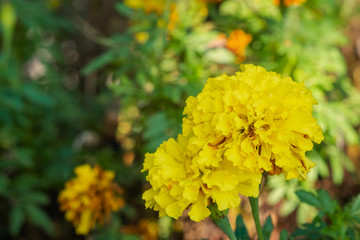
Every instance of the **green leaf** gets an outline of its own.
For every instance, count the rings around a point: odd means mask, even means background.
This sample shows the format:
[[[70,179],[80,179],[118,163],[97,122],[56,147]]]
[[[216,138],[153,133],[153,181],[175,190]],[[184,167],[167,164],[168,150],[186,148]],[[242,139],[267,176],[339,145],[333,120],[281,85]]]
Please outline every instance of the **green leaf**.
[[[13,186],[12,190],[21,191],[29,190],[29,189],[40,186],[39,185],[39,181],[40,182],[37,176],[33,174],[29,173],[28,174],[24,174],[20,175],[13,180]]]
[[[321,204],[315,195],[309,192],[303,191],[305,190],[299,190],[301,191],[297,191],[296,194],[302,202],[304,202],[310,205],[314,206],[318,208],[321,208]]]
[[[268,216],[264,224],[262,229],[264,237],[265,240],[271,239],[270,238],[271,234],[273,230],[273,226],[274,228],[272,221],[271,216]]]
[[[328,149],[329,158],[330,162],[330,166],[332,171],[332,176],[334,183],[338,185],[342,183],[344,176],[344,169],[341,163],[341,158],[343,157],[341,152],[338,148],[333,146],[329,146]]]
[[[351,207],[351,216],[356,217],[358,217],[359,219],[360,215],[360,193],[355,199],[352,204]]]
[[[31,84],[27,84],[22,89],[25,96],[29,101],[36,105],[48,107],[53,107],[55,104],[55,100],[50,96],[45,94],[35,85]]]
[[[134,13],[134,11],[133,10],[122,3],[117,3],[115,6],[115,8],[119,13],[129,17],[132,17]]]
[[[19,206],[14,206],[10,211],[9,219],[10,225],[10,232],[12,236],[15,236],[19,233],[22,226],[24,222],[24,214],[22,210]]]
[[[164,93],[166,96],[168,98],[173,102],[177,104],[180,104],[181,102],[182,89],[175,85],[166,85],[164,88]]]
[[[208,51],[204,56],[207,59],[213,62],[221,64],[229,64],[233,63],[236,59],[235,55],[228,50],[224,48],[216,48]]]
[[[31,149],[27,148],[18,148],[15,152],[17,159],[16,160],[19,165],[23,167],[29,167],[33,166],[32,155],[31,157],[32,153]]]
[[[30,192],[24,196],[24,200],[35,204],[42,205],[48,204],[50,200],[48,196],[45,194],[41,192]]]
[[[335,209],[334,206],[338,205],[335,203],[334,205],[334,199],[333,201],[327,191],[320,189],[321,190],[317,191],[318,196],[318,200],[320,201],[323,211],[324,210],[331,214]]]
[[[148,151],[152,151],[156,149],[160,144],[168,138],[167,134],[166,136],[166,131],[169,125],[169,123],[166,114],[163,112],[158,112],[153,115],[149,118],[147,122],[147,126],[146,130],[144,134],[144,137],[148,143],[147,144],[147,149]]]
[[[288,238],[288,232],[286,230],[282,230],[280,234],[279,240],[287,240]]]
[[[118,53],[117,49],[113,50],[110,50],[108,51],[96,58],[83,68],[81,72],[86,75],[91,73],[101,68],[110,63],[115,59],[119,57],[119,53]]]
[[[314,150],[314,151],[309,152],[306,154],[309,158],[312,161],[316,163],[316,167],[318,170],[320,175],[325,178],[329,176],[330,175],[329,168],[329,167],[326,160],[323,158],[321,156],[318,152]]]
[[[22,111],[24,108],[25,107],[23,102],[21,98],[20,97],[13,94],[9,91],[1,91],[0,94],[0,102],[2,102],[3,106],[3,107],[7,107],[5,109],[9,108],[10,111],[10,109],[16,111]]]
[[[8,186],[10,181],[9,180],[4,174],[1,174],[0,177],[0,195],[4,195],[3,196],[8,194]]]
[[[32,204],[28,204],[25,208],[26,213],[29,218],[30,221],[35,225],[42,228],[44,230],[45,230],[48,235],[52,235],[54,231],[54,227],[53,227],[51,219],[48,216],[42,209]]]
[[[326,226],[324,223],[320,223],[320,226],[316,226],[315,224],[304,224],[303,223],[302,228],[297,228],[292,234],[292,236],[296,239],[304,239],[302,240],[308,239],[312,239],[316,240],[319,239],[323,239],[322,236],[323,235],[319,232]]]
[[[236,222],[235,235],[237,239],[246,240],[250,240],[250,238],[248,234],[247,229],[243,220],[242,215],[239,215],[236,220]]]

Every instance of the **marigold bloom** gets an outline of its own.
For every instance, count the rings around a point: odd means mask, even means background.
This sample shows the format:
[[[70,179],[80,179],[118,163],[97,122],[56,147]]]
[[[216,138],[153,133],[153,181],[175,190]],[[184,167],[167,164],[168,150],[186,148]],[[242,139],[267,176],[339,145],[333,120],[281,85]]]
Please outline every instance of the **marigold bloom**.
[[[190,136],[189,145],[196,149],[200,148],[199,159],[193,159],[201,166],[216,166],[221,162],[227,160],[239,169],[246,171],[261,172],[265,171],[274,174],[284,173],[286,179],[298,178],[305,179],[308,171],[316,165],[305,157],[305,153],[313,148],[313,142],[320,143],[324,138],[320,127],[312,116],[313,105],[317,103],[311,94],[302,83],[296,83],[289,77],[282,77],[276,73],[267,71],[262,67],[251,65],[241,65],[242,72],[238,72],[232,76],[222,75],[215,78],[210,78],[201,93],[197,96],[188,98],[184,112],[187,116],[183,120],[183,135]]]
[[[307,0],[283,0],[285,6],[296,5],[300,5]],[[280,0],[273,0],[274,5],[279,6],[280,4]]]
[[[234,53],[237,57],[239,62],[243,62],[246,59],[245,54],[245,50],[252,40],[252,36],[248,34],[241,30],[235,30],[231,32],[229,36],[226,44],[226,48],[227,48]]]
[[[60,205],[60,209],[65,212],[65,217],[68,221],[72,222],[76,229],[76,233],[80,235],[84,235],[94,228],[96,223],[102,224],[106,217],[109,217],[111,211],[117,211],[125,204],[120,196],[121,190],[119,186],[115,183],[113,183],[114,173],[115,172],[102,170],[98,165],[93,168],[88,164],[79,166],[75,169],[76,177],[66,183],[65,189],[59,194],[58,200]]]
[[[176,219],[181,215],[185,209],[189,209],[189,215],[192,220],[200,221],[211,214],[207,206],[214,201],[220,211],[240,205],[239,193],[246,196],[258,197],[262,173],[265,171],[274,174],[284,173],[287,179],[295,178],[306,179],[306,174],[315,164],[306,158],[305,153],[313,148],[313,142],[320,143],[323,138],[321,129],[312,116],[312,107],[316,102],[309,91],[301,84],[295,82],[289,77],[284,78],[273,72],[267,72],[264,68],[251,65],[241,65],[242,72],[238,72],[232,76],[222,75],[215,78],[209,78],[201,93],[197,96],[188,98],[184,112],[187,116],[183,118],[183,133],[178,135],[177,141],[172,138],[160,145],[156,152],[146,154],[143,171],[148,171],[147,179],[153,187],[143,193],[143,198],[146,202],[146,207],[159,211],[160,216],[168,215]]]
[[[220,210],[224,210],[233,207],[237,207],[240,203],[239,193],[248,196],[258,196],[259,192],[259,184],[261,180],[261,173],[254,173],[235,167],[233,163],[222,156],[224,152],[218,152],[213,156],[209,156],[204,152],[199,152],[200,148],[193,145],[189,149],[189,143],[190,135],[186,137],[180,134],[176,140],[172,138],[160,145],[155,153],[146,154],[143,171],[148,171],[147,179],[150,183],[152,188],[144,192],[143,198],[146,202],[146,207],[159,211],[160,216],[168,215],[176,219],[181,215],[186,208],[190,210],[188,214],[193,221],[200,221],[210,215],[210,210],[206,207],[212,202],[216,202]]]

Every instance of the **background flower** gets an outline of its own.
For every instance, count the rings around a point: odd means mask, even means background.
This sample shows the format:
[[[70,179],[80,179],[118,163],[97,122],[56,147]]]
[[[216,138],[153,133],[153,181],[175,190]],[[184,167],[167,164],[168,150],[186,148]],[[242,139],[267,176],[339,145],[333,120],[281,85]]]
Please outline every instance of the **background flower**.
[[[227,40],[226,47],[236,55],[239,62],[243,62],[246,58],[245,55],[245,51],[247,47],[252,40],[252,36],[246,33],[242,30],[235,30],[230,33],[230,34]]]
[[[113,183],[114,173],[113,171],[104,171],[98,165],[93,168],[90,165],[86,164],[80,166],[75,169],[76,177],[66,183],[66,187],[59,195],[58,200],[60,205],[60,209],[65,212],[65,216],[67,220],[72,222],[76,229],[76,234],[86,235],[90,230],[94,228],[96,223],[102,224],[112,211],[118,211],[124,204],[122,198],[120,198],[121,189],[117,184]]]
[[[306,0],[273,0],[273,3],[277,6],[281,5],[280,4],[280,1],[283,1],[285,6],[295,5],[299,5],[303,3],[304,2],[306,2]]]

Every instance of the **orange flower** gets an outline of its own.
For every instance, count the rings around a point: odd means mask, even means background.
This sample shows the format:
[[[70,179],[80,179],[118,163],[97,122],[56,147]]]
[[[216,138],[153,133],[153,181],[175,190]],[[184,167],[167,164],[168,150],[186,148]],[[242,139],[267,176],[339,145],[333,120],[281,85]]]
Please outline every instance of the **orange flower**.
[[[210,2],[217,3],[223,1],[221,0],[200,0],[198,1],[206,2]]]
[[[282,0],[285,6],[295,5],[299,5],[306,1],[307,0]],[[279,6],[280,4],[280,0],[273,0],[274,5]]]
[[[234,53],[237,57],[239,62],[243,62],[246,58],[245,56],[245,52],[246,48],[252,40],[252,36],[248,34],[241,30],[235,30],[230,33],[230,34],[227,40],[226,47],[227,48]]]
[[[170,11],[169,22],[167,26],[167,27],[169,31],[173,31],[174,30],[176,26],[179,21],[179,16],[178,11],[176,7],[176,4],[174,3],[172,3],[170,7]]]

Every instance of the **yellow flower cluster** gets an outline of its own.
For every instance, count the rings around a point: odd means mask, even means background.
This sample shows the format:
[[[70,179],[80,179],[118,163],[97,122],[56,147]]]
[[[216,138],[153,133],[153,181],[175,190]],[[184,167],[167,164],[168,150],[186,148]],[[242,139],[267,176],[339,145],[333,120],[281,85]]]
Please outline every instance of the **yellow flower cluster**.
[[[166,4],[166,0],[124,0],[124,4],[129,7],[135,9],[140,9],[144,10],[144,12],[148,14],[151,13],[155,13],[159,15],[162,15],[165,9]],[[164,27],[166,26],[169,31],[173,31],[179,21],[179,15],[178,10],[176,5],[173,1],[170,5],[170,12],[168,22],[163,19],[159,19],[158,24],[159,27]],[[135,38],[140,42],[138,43],[143,43],[147,41],[148,35],[148,33],[146,38],[144,34],[140,35],[135,35]],[[145,38],[146,40],[143,39]]]
[[[155,12],[155,13],[159,14],[159,15],[163,13],[165,4],[166,4],[166,0],[124,0],[124,4],[129,7],[135,9],[142,9],[147,13]]]
[[[208,159],[205,153],[197,146],[189,143],[190,137],[186,137],[180,134],[176,140],[172,138],[160,145],[156,152],[151,154],[146,154],[143,171],[149,171],[147,179],[153,187],[142,194],[146,202],[146,207],[159,211],[160,216],[168,215],[176,219],[180,216],[185,209],[189,209],[189,215],[192,220],[200,221],[211,214],[208,208],[209,202],[216,202],[220,210],[225,210],[229,208],[238,206],[240,203],[239,193],[248,196],[258,196],[259,192],[259,184],[261,180],[261,173],[257,174],[250,173],[233,166],[232,162],[222,158],[221,153],[212,157],[218,160]]]
[[[226,47],[236,55],[239,62],[243,62],[246,58],[245,57],[245,50],[252,40],[252,36],[248,34],[241,30],[235,30],[230,33],[230,34],[227,40]]]
[[[153,187],[144,193],[143,197],[146,201],[146,207],[159,211],[160,216],[167,215],[177,219],[185,209],[189,209],[189,217],[195,221],[200,221],[210,214],[207,207],[212,201],[217,204],[220,211],[239,205],[240,201],[239,194],[256,197],[259,193],[259,185],[263,171],[273,174],[285,173],[286,179],[296,178],[305,179],[307,173],[315,164],[306,158],[305,152],[313,149],[313,142],[320,143],[323,138],[321,129],[312,116],[312,107],[316,102],[309,91],[301,84],[295,82],[290,78],[284,78],[273,72],[267,72],[264,68],[252,65],[241,65],[242,72],[238,72],[232,76],[222,75],[215,78],[209,78],[201,93],[197,96],[188,98],[184,112],[186,116],[183,120],[183,133],[178,136],[177,140],[170,139],[162,144],[155,152],[145,156],[144,171],[148,171],[147,179]]]
[[[66,187],[59,195],[58,200],[60,205],[60,209],[65,212],[65,217],[68,221],[72,222],[76,229],[76,233],[80,235],[86,235],[90,230],[94,228],[96,223],[102,224],[107,216],[108,218],[112,210],[113,211],[118,211],[124,204],[123,199],[119,196],[121,192],[120,188],[115,182],[113,184],[114,172],[110,171],[105,171],[96,165],[93,169],[89,164],[79,166],[75,169],[76,177],[66,183]]]
[[[285,6],[295,5],[299,5],[306,1],[307,0],[273,0],[274,5],[278,6],[280,5],[280,1],[284,1],[283,2]]]

